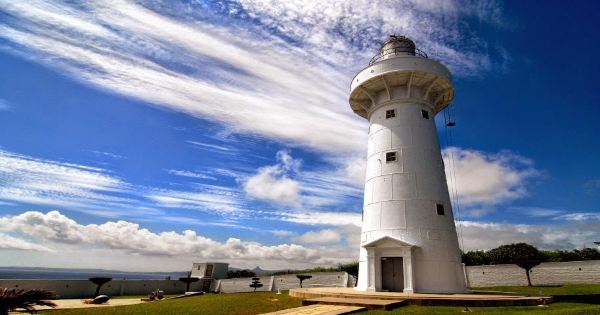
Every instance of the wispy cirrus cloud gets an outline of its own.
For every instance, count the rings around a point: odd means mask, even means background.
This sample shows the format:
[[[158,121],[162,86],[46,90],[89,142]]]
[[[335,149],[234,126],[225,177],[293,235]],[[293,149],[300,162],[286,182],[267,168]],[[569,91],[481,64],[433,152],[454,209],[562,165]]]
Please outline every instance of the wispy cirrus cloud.
[[[496,21],[500,13],[490,16],[481,12],[500,12],[500,6],[492,1],[485,2],[485,10],[481,10],[482,4],[450,0],[434,5],[414,1],[350,2],[342,1],[316,2],[231,1],[210,7],[201,3],[165,7],[142,2],[112,1],[110,5],[97,2],[74,5],[68,2],[38,0],[23,2],[4,1],[1,11],[8,17],[0,23],[0,38],[4,39],[1,49],[52,67],[76,79],[108,91],[143,100],[156,105],[202,118],[219,121],[232,131],[256,134],[283,141],[290,144],[317,149],[336,155],[343,152],[360,150],[365,144],[365,122],[353,115],[347,105],[347,91],[349,79],[375,52],[380,39],[392,33],[405,33],[415,38],[421,47],[450,66],[458,75],[470,75],[489,71],[491,66],[485,44],[461,19],[475,17],[484,23]]]

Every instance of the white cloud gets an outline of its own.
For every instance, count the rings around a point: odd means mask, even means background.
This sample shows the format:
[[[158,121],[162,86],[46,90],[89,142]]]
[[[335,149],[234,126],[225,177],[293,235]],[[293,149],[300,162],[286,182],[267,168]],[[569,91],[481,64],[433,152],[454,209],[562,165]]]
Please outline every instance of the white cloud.
[[[345,152],[354,152],[364,147],[366,123],[351,112],[347,103],[348,83],[353,74],[364,66],[377,49],[378,42],[390,33],[404,33],[414,37],[420,47],[450,66],[457,75],[476,75],[489,70],[491,66],[486,50],[488,44],[481,41],[462,19],[471,16],[479,17],[483,22],[498,19],[499,6],[492,2],[476,5],[459,1],[446,1],[435,5],[410,1],[326,1],[245,1],[222,3],[223,14],[243,15],[241,19],[225,16],[215,19],[221,24],[211,24],[203,18],[192,20],[205,12],[202,8],[187,10],[187,22],[181,22],[169,16],[181,14],[178,6],[148,8],[130,1],[90,2],[80,6],[41,0],[24,2],[2,1],[2,10],[15,18],[0,21],[0,37],[5,40],[0,49],[42,63],[98,88],[147,101],[158,106],[223,123],[232,131],[257,134],[295,145],[318,149],[335,155]],[[244,16],[255,22],[241,25]],[[172,9],[172,15],[156,13]],[[481,13],[496,12],[493,16]]]
[[[169,172],[167,173],[178,176],[194,178],[199,179],[203,179],[216,180],[216,178],[212,176],[197,172],[188,171],[184,170],[178,170],[172,169],[167,171]]]
[[[0,111],[5,110],[9,110],[10,108],[10,107],[6,101],[2,99],[0,99]]]
[[[555,217],[565,213],[567,211],[563,210],[546,208],[538,207],[510,207],[509,210],[516,212],[525,214],[532,217]]]
[[[264,167],[259,169],[257,174],[248,178],[244,184],[244,189],[248,196],[277,203],[288,204],[294,204],[298,201],[299,197],[300,184],[296,181],[289,178],[288,175],[299,171],[301,161],[292,158],[287,151],[278,151],[277,156],[278,164],[271,166]]]
[[[335,243],[341,241],[341,236],[339,232],[335,230],[331,229],[323,229],[325,230],[313,231],[309,231],[294,239],[298,242],[306,244],[320,244]]]
[[[50,252],[54,252],[54,250],[38,244],[36,244],[1,233],[0,234],[0,250],[22,250],[33,251]]]
[[[494,223],[464,221],[459,223],[460,225],[459,230],[462,234],[464,245],[466,250],[480,249],[490,249],[501,245],[520,242],[524,242],[532,244],[540,248],[551,249],[565,249],[580,248],[586,245],[590,246],[593,241],[600,239],[600,222],[590,223],[579,222],[575,224],[565,223],[532,225],[524,224]]]
[[[596,212],[578,212],[580,213],[574,212],[576,213],[570,213],[559,216],[554,219],[558,220],[577,221],[600,221],[600,213]]]
[[[119,197],[109,196],[110,193],[121,193],[128,189],[128,184],[102,169],[80,165],[40,159],[0,150],[0,199],[11,201],[59,206],[83,207],[87,208],[102,205],[106,206],[116,203],[125,203],[129,201]]]
[[[288,212],[280,212],[272,214],[273,216],[267,218],[271,219],[309,225],[326,225],[337,226],[352,225],[360,227],[362,220],[360,213],[348,212],[317,211],[290,211]]]
[[[219,242],[197,234],[195,231],[187,230],[180,233],[173,231],[156,233],[141,227],[137,224],[125,221],[109,221],[102,224],[94,224],[82,225],[56,211],[51,211],[45,214],[40,212],[31,211],[15,216],[0,217],[0,231],[23,234],[37,240],[48,242],[82,245],[95,245],[135,254],[154,256],[166,256],[191,255],[207,260],[231,259],[236,260],[244,259],[265,261],[272,260],[281,262],[292,261],[300,261],[308,264],[331,263],[330,258],[339,256],[334,249],[310,248],[294,244],[264,245],[259,243],[232,238]],[[31,250],[41,250],[42,247],[36,247],[35,244],[29,244]]]
[[[532,161],[507,151],[502,151],[496,154],[490,154],[481,151],[451,147],[443,150],[443,155],[446,167],[446,175],[450,192],[457,191],[461,203],[467,206],[491,206],[521,198],[527,195],[526,181],[540,173],[533,166]]]

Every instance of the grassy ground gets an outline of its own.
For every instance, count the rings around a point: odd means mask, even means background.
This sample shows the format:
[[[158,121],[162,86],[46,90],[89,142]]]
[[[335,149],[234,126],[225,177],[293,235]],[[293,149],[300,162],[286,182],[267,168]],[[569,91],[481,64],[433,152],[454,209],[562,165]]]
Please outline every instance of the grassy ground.
[[[301,306],[301,299],[291,297],[286,293],[279,295],[269,292],[258,292],[256,293],[221,294],[215,294],[165,301],[155,302],[137,305],[89,309],[58,310],[49,312],[49,314],[57,315],[66,314],[71,315],[88,314],[93,315],[130,314],[173,314],[177,315],[190,314],[209,314],[220,315],[231,314],[236,315],[249,314],[257,314]],[[514,314],[575,315],[600,314],[600,301],[596,304],[574,303],[554,303],[545,308],[535,306],[527,307],[496,307],[482,308],[473,307],[470,314],[509,315]],[[498,287],[476,288],[482,290],[518,292],[528,294],[538,294],[541,289],[543,294],[556,295],[595,294],[600,293],[600,285],[566,285],[553,287]],[[450,307],[406,306],[388,312],[374,311],[364,312],[359,314],[377,314],[384,315],[407,314],[431,314],[435,315],[458,314],[463,314],[463,307]]]
[[[600,285],[563,285],[561,286],[531,286],[533,287],[511,286],[488,287],[482,288],[471,288],[474,290],[497,291],[509,292],[513,292],[534,295],[540,295],[540,291],[542,295],[570,295],[593,294],[600,294]]]
[[[457,307],[443,307],[437,306],[433,307],[419,306],[409,306],[403,307],[390,311],[371,311],[359,314],[380,315],[393,315],[397,314],[410,315],[416,314],[423,315],[425,314],[430,315],[468,314],[503,315],[511,315],[524,314],[531,315],[535,314],[552,315],[595,315],[600,314],[600,305],[583,304],[573,303],[554,303],[545,308],[541,308],[536,306],[524,307],[502,307],[470,308],[471,312],[467,313],[463,313],[463,308]]]
[[[194,314],[207,314],[222,315],[229,314],[236,315],[257,314],[295,307],[301,306],[301,299],[290,297],[287,293],[278,295],[271,292],[259,292],[255,293],[221,294],[213,294],[163,301],[153,302],[135,305],[111,307],[79,309],[49,311],[48,314],[57,315],[88,315],[139,314],[171,314],[175,315]]]

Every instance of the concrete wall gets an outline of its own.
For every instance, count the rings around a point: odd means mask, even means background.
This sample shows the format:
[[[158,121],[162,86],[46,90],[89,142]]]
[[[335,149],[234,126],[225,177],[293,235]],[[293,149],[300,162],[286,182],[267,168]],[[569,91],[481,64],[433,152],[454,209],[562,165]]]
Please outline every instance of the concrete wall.
[[[96,289],[96,285],[87,280],[28,280],[11,279],[9,280],[0,280],[0,288],[7,288],[32,289],[42,289],[56,292],[60,298],[88,298],[92,297]],[[177,294],[184,293],[186,288],[185,284],[177,280],[113,280],[103,285],[99,293],[111,296],[126,295],[147,295],[157,289],[163,290],[167,294]],[[201,291],[201,286],[200,282],[191,283],[190,291]]]
[[[28,280],[10,279],[4,280],[0,279],[0,288],[42,289],[56,292],[60,298],[91,298],[97,286],[87,280]],[[128,295],[148,295],[153,291],[157,289],[163,290],[165,294],[180,294],[185,292],[186,284],[177,280],[113,280],[102,286],[100,293],[111,296]],[[313,278],[303,281],[303,287],[330,286],[347,286],[349,276],[344,272],[312,273]],[[295,275],[283,275],[281,276],[264,276],[259,278],[263,286],[256,291],[275,291],[279,288],[285,290],[299,287],[299,282]],[[252,278],[238,278],[236,279],[226,279],[214,281],[211,286],[211,291],[217,291],[225,293],[242,292],[250,292],[255,290],[248,285],[252,282]],[[190,284],[190,291],[201,291],[202,281]]]
[[[532,285],[549,285],[572,284],[600,284],[600,260],[595,260],[591,261],[583,261],[543,263],[532,269],[531,276]],[[486,265],[484,266],[470,266],[466,267],[468,282],[471,287],[502,286],[508,286],[527,285],[526,275],[524,270],[515,265]]]
[[[309,273],[313,278],[303,281],[303,287],[344,287],[348,286],[348,275],[344,272],[324,272],[320,273]],[[264,286],[258,289],[256,291],[277,291],[278,289],[285,290],[301,287],[296,275],[292,274],[290,275],[284,275],[264,277],[260,277],[260,281]],[[235,279],[228,279],[218,280],[215,290],[225,293],[240,292],[250,292],[255,290],[249,286],[253,278],[237,278]]]

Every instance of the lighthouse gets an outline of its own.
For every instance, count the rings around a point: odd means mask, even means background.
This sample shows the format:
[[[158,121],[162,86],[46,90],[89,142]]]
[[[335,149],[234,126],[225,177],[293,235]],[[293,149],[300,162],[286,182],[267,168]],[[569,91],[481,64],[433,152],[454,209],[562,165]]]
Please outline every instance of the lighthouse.
[[[452,101],[454,93],[450,72],[444,65],[430,58],[417,48],[412,40],[403,36],[391,36],[382,44],[379,52],[362,71],[353,78],[349,103],[354,112],[369,121],[368,153],[359,262],[359,275],[356,290],[373,291],[452,293],[467,292],[465,282],[454,219],[434,117]]]

